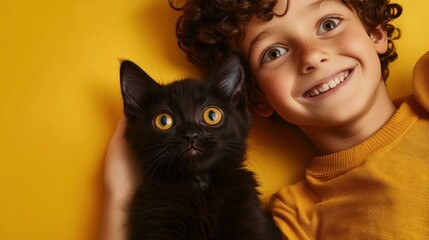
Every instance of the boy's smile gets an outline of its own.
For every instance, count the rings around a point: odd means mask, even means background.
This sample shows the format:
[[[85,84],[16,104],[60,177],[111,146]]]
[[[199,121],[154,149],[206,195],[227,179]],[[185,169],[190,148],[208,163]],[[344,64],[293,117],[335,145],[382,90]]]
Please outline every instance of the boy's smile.
[[[379,127],[392,115],[394,110],[381,76],[381,68],[378,54],[384,53],[387,48],[386,32],[379,27],[369,32],[366,31],[356,13],[339,0],[289,0],[286,13],[282,14],[288,1],[279,0],[276,15],[269,21],[264,21],[254,17],[246,26],[246,33],[240,47],[244,54],[248,59],[251,72],[263,94],[260,99],[265,102],[259,110],[260,115],[267,116],[275,112],[284,119],[300,127],[308,135],[312,135],[307,129],[314,129],[331,128],[337,130],[344,128],[348,131],[357,132],[357,128],[364,128],[370,121],[373,126]],[[390,109],[387,111],[380,111],[380,109]]]
[[[319,96],[324,94],[340,86],[343,82],[347,80],[349,76],[353,73],[353,70],[347,69],[349,70],[342,71],[338,73],[331,77],[326,78],[321,80],[320,83],[315,84],[315,86],[305,92],[303,95],[304,98],[310,98]]]

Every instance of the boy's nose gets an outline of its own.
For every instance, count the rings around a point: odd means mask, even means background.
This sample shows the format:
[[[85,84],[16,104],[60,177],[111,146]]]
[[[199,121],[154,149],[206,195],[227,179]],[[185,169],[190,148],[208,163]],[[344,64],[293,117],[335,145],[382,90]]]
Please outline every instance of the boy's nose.
[[[301,60],[299,61],[300,65],[299,68],[301,73],[306,74],[310,73],[320,67],[321,64],[328,61],[328,55],[323,49],[316,41],[303,41],[305,42],[301,43],[299,48],[300,50],[297,57]]]

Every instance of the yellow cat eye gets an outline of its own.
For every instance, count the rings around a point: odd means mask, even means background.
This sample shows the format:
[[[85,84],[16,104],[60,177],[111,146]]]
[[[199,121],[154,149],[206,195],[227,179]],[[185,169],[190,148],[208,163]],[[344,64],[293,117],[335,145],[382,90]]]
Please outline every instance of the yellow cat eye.
[[[220,123],[223,117],[223,114],[221,110],[215,107],[208,107],[210,108],[206,108],[203,113],[203,118],[204,122],[210,125],[216,125]]]
[[[157,129],[165,131],[165,130],[169,130],[172,127],[173,123],[173,119],[171,115],[164,113],[157,115],[154,120],[154,125]]]

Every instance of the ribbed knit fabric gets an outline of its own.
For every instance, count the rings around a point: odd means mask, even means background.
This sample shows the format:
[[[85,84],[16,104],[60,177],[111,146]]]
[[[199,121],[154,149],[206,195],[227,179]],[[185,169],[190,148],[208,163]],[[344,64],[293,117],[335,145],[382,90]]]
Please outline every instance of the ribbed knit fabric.
[[[416,102],[412,96],[403,101],[398,110],[385,126],[365,141],[355,147],[336,153],[315,158],[306,171],[306,179],[294,185],[284,187],[271,198],[271,209],[276,223],[286,237],[292,240],[297,239],[326,239],[330,240],[349,239],[429,239],[429,113]]]

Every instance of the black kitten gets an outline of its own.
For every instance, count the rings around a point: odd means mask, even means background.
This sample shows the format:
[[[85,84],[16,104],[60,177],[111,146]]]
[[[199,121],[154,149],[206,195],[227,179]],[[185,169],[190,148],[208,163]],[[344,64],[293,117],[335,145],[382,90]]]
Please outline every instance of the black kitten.
[[[232,53],[225,63],[204,80],[187,79],[166,85],[158,84],[135,64],[129,61],[123,61],[121,65],[121,86],[127,125],[125,136],[136,156],[137,164],[142,171],[142,180],[132,199],[128,210],[127,239],[161,240],[168,239],[198,240],[215,239],[221,240],[236,239],[265,239],[270,240],[281,239],[269,214],[263,213],[256,188],[257,184],[252,173],[244,168],[246,141],[250,126],[250,117],[247,109],[244,85],[244,73],[238,53]]]

